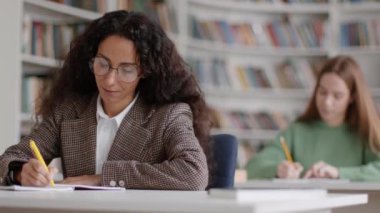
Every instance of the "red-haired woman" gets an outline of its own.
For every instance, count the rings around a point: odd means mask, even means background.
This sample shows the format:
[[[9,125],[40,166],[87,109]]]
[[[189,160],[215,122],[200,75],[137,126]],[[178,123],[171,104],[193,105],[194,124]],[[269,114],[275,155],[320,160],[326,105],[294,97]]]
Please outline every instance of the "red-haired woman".
[[[328,60],[319,74],[315,90],[307,108],[303,114],[283,132],[278,135],[273,143],[269,145],[261,152],[252,158],[247,165],[249,179],[272,178],[323,178],[359,180],[380,180],[380,154],[380,121],[368,87],[365,82],[361,69],[355,60],[348,56],[338,56]],[[279,140],[283,136],[294,159],[293,163],[286,160]]]

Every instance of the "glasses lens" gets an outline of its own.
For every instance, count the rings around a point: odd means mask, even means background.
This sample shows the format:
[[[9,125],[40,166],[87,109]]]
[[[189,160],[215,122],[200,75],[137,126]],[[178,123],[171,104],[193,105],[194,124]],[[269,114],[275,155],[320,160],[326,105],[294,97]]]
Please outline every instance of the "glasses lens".
[[[97,75],[105,75],[108,71],[110,66],[108,62],[104,59],[99,57],[95,57],[97,58],[94,58],[93,67],[93,72]]]
[[[138,69],[136,65],[128,64],[124,65],[121,65],[118,69],[119,76],[120,80],[124,81],[125,82],[131,82],[135,81],[138,76]]]

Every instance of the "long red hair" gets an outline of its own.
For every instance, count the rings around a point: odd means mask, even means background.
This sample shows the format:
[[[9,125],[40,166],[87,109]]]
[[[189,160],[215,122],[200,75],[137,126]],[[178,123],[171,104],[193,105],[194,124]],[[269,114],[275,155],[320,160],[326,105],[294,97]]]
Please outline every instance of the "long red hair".
[[[321,119],[316,104],[316,96],[321,78],[324,74],[333,73],[339,76],[346,84],[350,91],[350,94],[353,100],[348,106],[345,117],[345,122],[351,129],[356,131],[359,135],[368,141],[368,144],[372,151],[378,153],[380,152],[380,120],[373,100],[371,96],[371,93],[365,81],[362,70],[356,61],[351,56],[338,56],[328,60],[319,72],[316,84],[313,93],[305,112],[296,120],[302,122],[309,122]]]

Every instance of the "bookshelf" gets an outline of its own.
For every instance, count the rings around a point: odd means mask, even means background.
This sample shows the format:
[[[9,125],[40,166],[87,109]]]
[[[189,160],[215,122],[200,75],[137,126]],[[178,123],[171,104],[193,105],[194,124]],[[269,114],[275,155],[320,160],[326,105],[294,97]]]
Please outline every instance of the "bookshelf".
[[[279,75],[276,67],[289,61],[313,62],[311,66],[316,71],[324,59],[340,54],[352,55],[362,66],[366,79],[371,87],[374,98],[379,99],[380,77],[376,68],[380,66],[378,58],[380,54],[380,1],[351,1],[337,0],[315,1],[290,1],[286,3],[282,1],[238,1],[224,0],[218,1],[196,0],[188,0],[188,36],[186,53],[191,65],[195,68],[195,72],[205,93],[207,101],[221,116],[216,116],[217,123],[229,123],[220,125],[212,132],[217,133],[231,133],[237,136],[242,143],[238,154],[241,167],[250,156],[241,157],[245,152],[255,153],[248,150],[261,145],[274,137],[284,126],[277,128],[264,128],[258,124],[260,119],[251,119],[255,114],[266,113],[270,115],[280,113],[288,116],[287,124],[302,112],[311,94],[314,84],[310,79],[305,85],[292,84],[289,89],[278,81],[284,80],[284,75]],[[353,35],[360,34],[360,38],[345,38],[341,31],[348,22]],[[297,76],[314,73],[302,67],[292,73]],[[270,86],[258,80],[264,77],[255,70],[262,69]],[[234,81],[235,77],[244,86],[237,87],[227,80]],[[342,39],[349,40],[351,44],[343,45]],[[261,28],[264,33],[258,32],[256,28]],[[301,77],[301,82],[305,82],[305,77]],[[273,115],[271,120],[275,120],[277,115]],[[247,26],[250,31],[247,39]],[[245,80],[239,77],[243,73]],[[272,29],[275,35],[269,34]]]
[[[19,121],[20,128],[18,138],[23,135],[28,134],[34,123],[33,113],[36,102],[35,98],[40,94],[42,86],[47,82],[46,77],[51,70],[58,69],[63,62],[59,59],[62,58],[68,47],[71,40],[75,35],[78,27],[84,28],[86,22],[97,18],[102,15],[96,12],[85,10],[67,5],[57,3],[52,1],[40,0],[21,0],[22,15],[21,28],[19,33],[21,42],[20,52],[21,60],[21,68],[20,72],[21,76],[20,94],[19,107],[18,106],[20,116]],[[62,42],[56,43],[59,38]]]
[[[288,61],[301,61],[304,65],[310,60],[316,60],[320,61],[329,56],[329,35],[313,35],[315,40],[308,39],[305,34],[309,34],[313,32],[307,29],[317,26],[328,32],[330,5],[321,3],[299,4],[274,3],[255,3],[251,1],[210,1],[190,0],[189,5],[189,18],[192,25],[190,34],[188,55],[200,55],[200,51],[206,55],[212,55],[226,64],[226,73],[233,82],[233,77],[242,73],[235,67],[245,67],[245,75],[238,80],[247,79],[256,80],[260,77],[257,73],[250,77],[247,73],[255,67],[267,75],[269,86],[250,86],[241,88],[234,86],[222,88],[205,86],[205,92],[209,104],[218,110],[225,111],[240,111],[244,114],[243,118],[253,114],[262,113],[280,112],[291,116],[288,122],[296,117],[296,112],[302,111],[314,85],[311,68],[303,66],[291,72],[291,76],[304,76],[296,81],[302,84],[281,82],[285,77],[277,66],[289,65]],[[223,126],[213,132],[232,132],[242,140],[246,139],[255,141],[259,141],[271,139],[278,133],[278,129],[254,128],[234,128]],[[284,38],[281,33],[267,34],[272,29],[287,32],[295,37]],[[247,25],[250,31],[246,42],[241,42],[238,34],[246,34]],[[218,38],[213,31],[219,31],[224,35],[222,39]],[[205,56],[200,56],[199,59],[205,61]],[[229,99],[231,103],[226,103],[225,99]],[[218,69],[215,73],[222,71]],[[201,84],[203,79],[200,77]]]
[[[30,108],[33,108],[34,100],[33,94],[37,94],[41,83],[46,81],[40,79],[46,77],[51,70],[59,68],[62,63],[61,59],[65,53],[70,41],[75,34],[83,30],[85,24],[91,20],[98,18],[105,12],[120,9],[124,9],[131,10],[130,5],[137,4],[143,9],[145,3],[150,3],[146,0],[142,1],[105,0],[89,1],[79,1],[71,2],[76,4],[80,2],[92,7],[96,6],[98,10],[90,10],[77,7],[78,5],[68,5],[46,0],[16,0],[1,4],[0,11],[1,16],[0,25],[3,29],[2,38],[0,44],[6,51],[1,52],[1,57],[7,60],[0,60],[0,65],[6,75],[0,79],[2,103],[4,103],[0,114],[2,118],[0,125],[2,132],[2,141],[0,144],[0,152],[3,152],[9,146],[18,142],[21,136],[28,133],[34,123],[33,112]],[[169,13],[173,16],[173,7],[178,7],[183,3],[167,0],[168,4],[157,6],[161,9],[155,13],[150,13],[163,20],[159,20],[161,24],[166,24],[166,28],[174,31],[169,33],[170,37],[181,46],[181,39],[177,35],[177,29],[176,23],[169,19],[162,11]],[[64,41],[58,49],[56,39],[52,35],[59,34],[54,31],[62,32],[61,39]],[[83,24],[76,29],[70,25],[77,25]],[[38,40],[41,36],[42,40]]]

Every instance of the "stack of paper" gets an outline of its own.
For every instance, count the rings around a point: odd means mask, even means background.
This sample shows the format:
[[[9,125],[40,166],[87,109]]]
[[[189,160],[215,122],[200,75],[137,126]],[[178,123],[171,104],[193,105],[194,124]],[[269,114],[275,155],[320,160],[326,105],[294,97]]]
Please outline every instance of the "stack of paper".
[[[323,189],[209,189],[209,197],[214,198],[233,199],[240,202],[247,202],[268,201],[275,201],[298,200],[306,200],[322,198],[327,196],[327,191]]]

